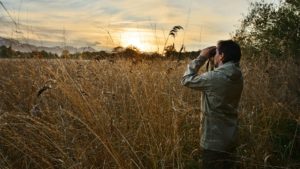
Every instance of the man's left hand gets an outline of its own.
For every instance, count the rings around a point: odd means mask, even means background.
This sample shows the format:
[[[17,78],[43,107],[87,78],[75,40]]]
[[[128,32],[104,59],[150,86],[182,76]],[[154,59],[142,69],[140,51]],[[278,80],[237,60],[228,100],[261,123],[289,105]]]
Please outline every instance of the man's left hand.
[[[212,57],[214,57],[214,56],[216,52],[216,46],[210,46],[212,47],[208,47],[202,50],[201,51],[199,58],[200,57],[204,57],[206,60]]]

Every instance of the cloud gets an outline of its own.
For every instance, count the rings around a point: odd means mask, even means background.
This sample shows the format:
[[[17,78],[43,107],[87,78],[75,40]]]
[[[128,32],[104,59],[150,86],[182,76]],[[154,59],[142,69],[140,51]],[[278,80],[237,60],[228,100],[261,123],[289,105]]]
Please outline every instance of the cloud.
[[[247,13],[248,4],[248,0],[217,0],[219,1],[203,0],[199,1],[193,0],[138,0],[84,0],[16,0],[2,0],[13,17],[20,22],[18,29],[24,33],[27,37],[37,41],[42,40],[60,44],[65,37],[70,44],[78,46],[81,45],[90,44],[109,46],[117,45],[120,41],[120,37],[122,32],[134,29],[143,33],[145,41],[150,42],[164,44],[166,37],[173,26],[180,25],[185,28],[176,38],[176,42],[180,43],[184,42],[189,49],[198,49],[197,45],[201,45],[215,43],[220,39],[226,39],[230,38],[229,33],[233,32],[235,28],[234,26],[239,25],[239,20],[242,16],[241,13]],[[13,26],[6,14],[0,8],[0,24],[3,25],[0,32],[0,37],[12,33]],[[66,33],[63,36],[63,29]]]

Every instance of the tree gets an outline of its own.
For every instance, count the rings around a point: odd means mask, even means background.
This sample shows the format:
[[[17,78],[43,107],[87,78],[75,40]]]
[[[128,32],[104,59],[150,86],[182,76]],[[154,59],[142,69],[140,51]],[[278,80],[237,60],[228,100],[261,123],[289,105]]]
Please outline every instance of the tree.
[[[278,57],[289,56],[296,57],[300,55],[300,4],[299,0],[288,0],[280,2],[279,6],[270,3],[260,2],[252,3],[250,9],[249,13],[242,21],[241,27],[237,30],[233,38],[238,41],[248,56],[252,53],[254,56],[258,53],[265,53],[274,57]]]
[[[123,57],[132,58],[137,58],[140,54],[141,53],[137,47],[133,46],[130,46],[126,47],[124,51],[121,53],[123,53]]]
[[[0,58],[13,58],[14,54],[14,52],[11,47],[12,46],[7,47],[3,45],[3,46],[0,47]]]
[[[120,46],[118,46],[112,49],[113,54],[114,53],[118,53],[124,51],[124,47]]]
[[[70,52],[66,49],[65,49],[62,51],[61,58],[70,58]]]

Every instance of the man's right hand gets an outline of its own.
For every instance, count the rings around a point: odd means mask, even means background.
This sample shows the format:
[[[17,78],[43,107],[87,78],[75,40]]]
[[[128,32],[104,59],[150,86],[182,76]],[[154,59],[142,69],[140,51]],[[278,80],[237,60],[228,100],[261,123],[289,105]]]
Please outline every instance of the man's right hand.
[[[199,57],[204,57],[206,59],[210,59],[208,58],[214,57],[214,56],[216,52],[216,46],[212,46],[205,48],[203,50],[202,49],[200,54]]]

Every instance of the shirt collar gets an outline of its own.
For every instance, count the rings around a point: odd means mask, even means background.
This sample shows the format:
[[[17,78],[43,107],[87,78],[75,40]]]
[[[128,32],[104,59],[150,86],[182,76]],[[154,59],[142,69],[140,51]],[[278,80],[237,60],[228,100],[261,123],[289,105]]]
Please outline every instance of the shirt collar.
[[[229,65],[234,65],[239,66],[239,62],[238,62],[229,61],[219,66],[216,70],[220,69],[224,67],[231,66]]]

